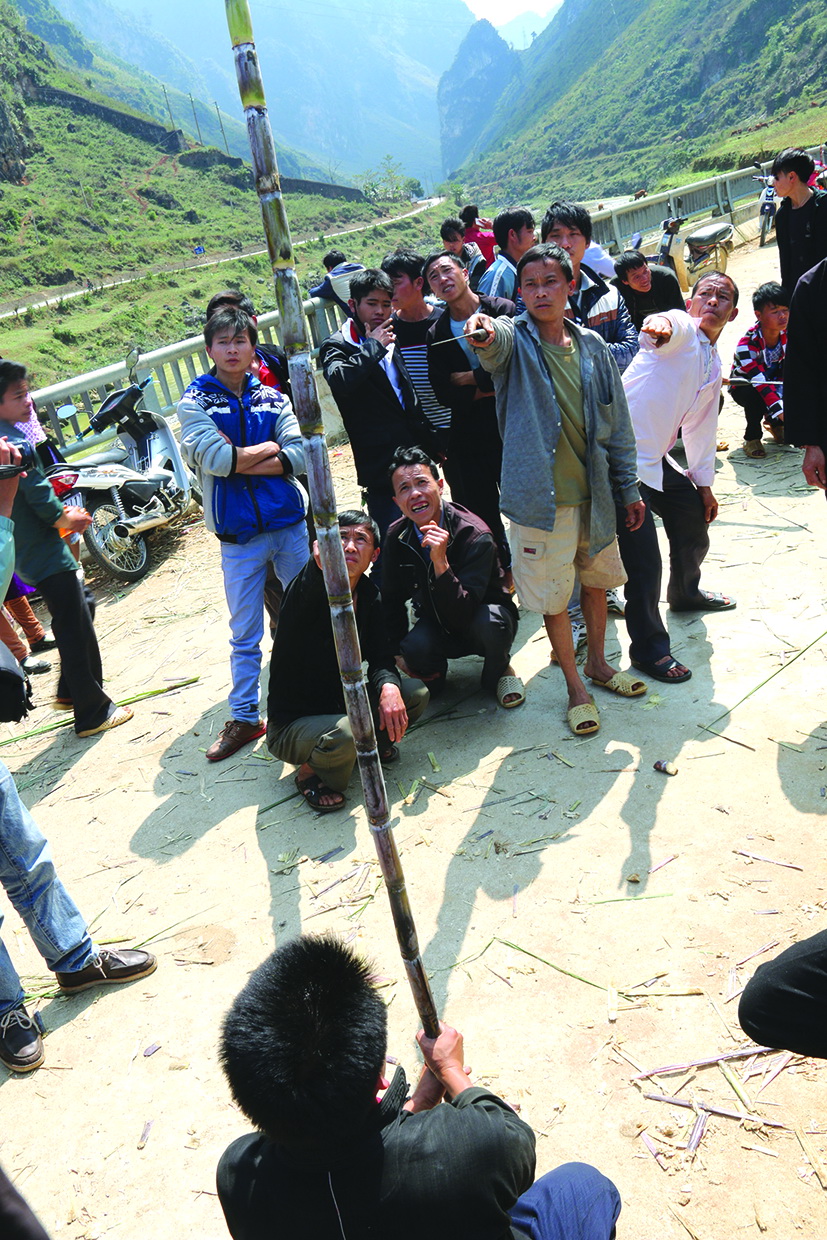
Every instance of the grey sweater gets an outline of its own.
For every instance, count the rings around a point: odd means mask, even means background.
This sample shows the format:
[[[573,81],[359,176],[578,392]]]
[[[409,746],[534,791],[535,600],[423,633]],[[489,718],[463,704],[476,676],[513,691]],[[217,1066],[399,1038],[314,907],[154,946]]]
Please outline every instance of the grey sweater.
[[[493,375],[499,426],[503,442],[500,507],[505,515],[521,526],[548,531],[554,528],[556,508],[553,472],[556,448],[561,429],[561,416],[550,374],[545,362],[535,324],[526,312],[514,319],[500,318],[494,321],[495,341],[479,353],[481,364]],[[619,372],[603,339],[594,332],[567,321],[567,328],[580,345],[580,365],[588,452],[587,467],[591,498],[590,555],[594,555],[610,544],[616,533],[615,502],[625,505],[639,500],[635,440]]]

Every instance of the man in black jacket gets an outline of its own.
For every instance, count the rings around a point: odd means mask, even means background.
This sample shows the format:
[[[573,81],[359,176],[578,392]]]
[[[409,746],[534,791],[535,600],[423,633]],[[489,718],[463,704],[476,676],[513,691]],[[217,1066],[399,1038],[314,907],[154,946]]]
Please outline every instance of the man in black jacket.
[[[651,314],[662,313],[672,309],[683,310],[687,307],[676,276],[670,268],[657,265],[650,266],[644,254],[638,250],[626,250],[614,262],[616,277],[610,283],[617,289],[625,304],[635,329],[639,333],[645,318]]]
[[[504,576],[492,534],[479,518],[459,505],[442,501],[442,480],[434,463],[418,449],[399,449],[390,467],[395,500],[404,517],[390,528],[384,543],[383,605],[388,636],[400,670],[429,684],[432,694],[441,690],[446,677],[448,660],[474,654],[484,656],[481,684],[506,709],[520,706],[525,700],[524,687],[509,664],[510,653],[517,626],[517,611],[504,583]],[[409,629],[407,601],[411,599],[418,620]]]
[[[499,488],[502,459],[502,442],[498,428],[493,383],[463,335],[468,317],[480,311],[494,318],[504,314],[513,317],[516,312],[514,303],[503,298],[484,296],[471,291],[467,272],[460,258],[448,251],[428,256],[422,273],[433,292],[446,303],[446,309],[428,331],[428,366],[431,385],[438,400],[452,410],[448,447],[452,499],[482,519],[494,536],[507,580],[511,584],[511,554],[500,515]]]
[[[222,1064],[237,1105],[259,1130],[236,1139],[222,1155],[217,1172],[218,1196],[233,1240],[266,1240],[278,1236],[333,1240],[419,1240],[430,1234],[464,1240],[610,1240],[622,1205],[616,1187],[596,1169],[584,1163],[566,1163],[535,1181],[534,1133],[507,1103],[487,1089],[474,1085],[465,1069],[463,1035],[445,1024],[435,1039],[416,1035],[426,1064],[409,1100],[404,1070],[398,1067],[390,1085],[386,1079],[387,1013],[369,966],[333,935],[293,939],[279,948],[254,971],[225,1019],[221,1045]]]
[[[791,297],[800,277],[827,256],[827,191],[818,188],[812,189],[808,183],[815,169],[814,160],[801,148],[787,148],[776,156],[771,169],[776,195],[782,199],[775,218],[776,235],[778,245],[781,281],[786,292]]]
[[[357,475],[368,510],[383,535],[397,515],[387,469],[397,445],[418,445],[435,454],[438,450],[429,423],[425,417],[402,358],[396,349],[392,318],[392,281],[382,270],[367,269],[356,273],[351,280],[350,318],[322,344],[319,355],[322,368],[341,415],[352,449]]]
[[[272,653],[268,705],[267,745],[276,758],[299,766],[295,782],[308,804],[319,813],[335,812],[345,804],[344,794],[357,756],[346,711],[327,595],[315,542],[312,557],[287,588]],[[375,584],[364,574],[379,554],[378,528],[367,514],[356,510],[340,513],[338,520],[355,612],[361,655],[368,665],[368,692],[376,726],[380,760],[387,764],[398,757],[397,743],[428,703],[428,690],[417,681],[400,681],[383,623],[381,606]]]
[[[806,449],[801,469],[809,485],[827,490],[827,372],[823,363],[827,349],[827,257],[801,276],[791,300],[784,368],[784,425],[786,442]]]

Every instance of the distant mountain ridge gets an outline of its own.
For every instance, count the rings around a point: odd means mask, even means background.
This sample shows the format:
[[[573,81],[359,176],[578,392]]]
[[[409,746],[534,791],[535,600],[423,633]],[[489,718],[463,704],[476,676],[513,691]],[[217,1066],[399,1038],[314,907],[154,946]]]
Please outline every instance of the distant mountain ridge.
[[[475,19],[463,0],[349,0],[345,3],[283,0],[256,0],[252,7],[255,36],[273,128],[290,145],[306,151],[336,180],[369,169],[389,153],[403,164],[406,172],[431,181],[442,179],[436,94],[438,82]],[[135,0],[107,0],[137,28],[175,48],[189,66],[209,83],[210,96],[232,115],[241,115],[223,3],[194,0],[139,0],[137,22]],[[72,14],[87,37],[96,38],[94,13],[102,0],[54,0],[63,13]],[[130,35],[130,56],[143,53]],[[118,55],[126,56],[125,32],[120,38]],[[170,72],[184,69],[168,61]]]
[[[705,149],[731,130],[763,124],[787,108],[804,108],[827,101],[827,6],[817,0],[642,0],[567,0],[551,22],[526,51],[517,53],[518,64],[488,113],[482,114],[458,175],[472,185],[488,184],[511,198],[553,186],[553,192],[625,193],[644,181],[661,181],[677,169],[702,165]]]

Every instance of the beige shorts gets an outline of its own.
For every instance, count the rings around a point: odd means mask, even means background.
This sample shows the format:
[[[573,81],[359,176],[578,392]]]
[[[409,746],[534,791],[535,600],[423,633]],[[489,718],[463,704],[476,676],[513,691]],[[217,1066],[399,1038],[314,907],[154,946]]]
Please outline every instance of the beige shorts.
[[[583,585],[606,590],[622,585],[627,579],[620,557],[616,538],[595,556],[589,556],[590,522],[590,504],[575,506],[560,506],[556,511],[554,531],[550,532],[520,526],[511,522],[509,538],[512,551],[512,567],[519,598],[523,607],[547,615],[556,615],[566,610],[575,581],[575,571]]]

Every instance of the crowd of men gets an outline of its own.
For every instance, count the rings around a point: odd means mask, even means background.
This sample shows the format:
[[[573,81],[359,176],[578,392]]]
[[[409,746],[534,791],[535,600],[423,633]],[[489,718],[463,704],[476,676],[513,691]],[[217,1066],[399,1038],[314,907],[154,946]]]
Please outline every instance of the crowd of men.
[[[566,718],[573,735],[587,737],[601,728],[593,687],[630,699],[647,693],[646,677],[677,686],[692,675],[672,654],[661,608],[662,565],[653,515],[660,517],[669,546],[668,605],[675,612],[727,611],[737,605],[729,595],[700,588],[718,504],[712,491],[723,369],[716,342],[738,312],[739,289],[728,274],[708,270],[684,296],[673,273],[628,250],[608,268],[583,205],[555,201],[539,225],[528,208],[508,208],[489,221],[472,204],[441,225],[441,247],[427,254],[398,248],[372,269],[331,250],[325,278],[310,291],[344,310],[343,324],[322,345],[319,362],[349,437],[364,507],[340,512],[338,522],[382,764],[395,762],[408,727],[443,690],[451,660],[479,656],[481,688],[507,711],[527,699],[510,659],[521,608],[540,613],[567,691]],[[367,965],[334,938],[303,938],[279,948],[251,977],[226,1020],[220,1051],[232,1093],[258,1131],[232,1144],[220,1162],[217,1188],[228,1226],[236,1240],[259,1240],[274,1226],[319,1237],[420,1236],[438,1208],[441,1229],[458,1237],[611,1240],[621,1205],[616,1188],[593,1168],[572,1162],[534,1182],[534,1134],[502,1100],[469,1080],[460,1033],[444,1025],[436,1039],[418,1035],[426,1067],[409,1098],[403,1072],[385,1081],[386,1015]],[[260,345],[252,301],[235,289],[211,298],[203,334],[212,369],[191,382],[179,406],[182,451],[203,485],[205,524],[218,540],[231,631],[229,719],[205,757],[219,762],[263,735],[274,757],[296,768],[297,790],[318,815],[342,810],[356,757],[304,478],[304,454],[283,353]],[[827,487],[824,378],[820,358],[827,332],[827,193],[808,187],[813,161],[790,149],[775,160],[781,276],[753,293],[754,323],[739,342],[728,382],[746,417],[744,454],[763,457],[762,432],[805,449],[804,473],[813,486]],[[59,530],[83,527],[85,516],[66,513],[36,466],[21,480],[0,478],[0,561],[6,586],[13,566],[48,604],[61,663],[58,703],[74,711],[77,735],[94,736],[129,720],[104,694],[91,606]],[[47,846],[0,765],[0,879],[65,993],[146,976],[156,965],[149,952],[99,950],[51,864]],[[761,969],[741,1000],[743,1026],[761,1040],[827,1056],[810,1023],[824,1023],[827,944],[822,934]],[[19,979],[0,942],[0,1062],[18,1074],[35,1070],[44,1059],[40,1030],[25,1009]],[[24,367],[0,360],[1,466],[16,464],[32,410]],[[608,598],[622,585],[632,672],[605,659]],[[0,1219],[16,1219],[19,1237],[44,1236],[0,1172]],[[266,722],[259,706],[265,608],[274,637]],[[578,666],[573,619],[583,615],[586,659]]]

